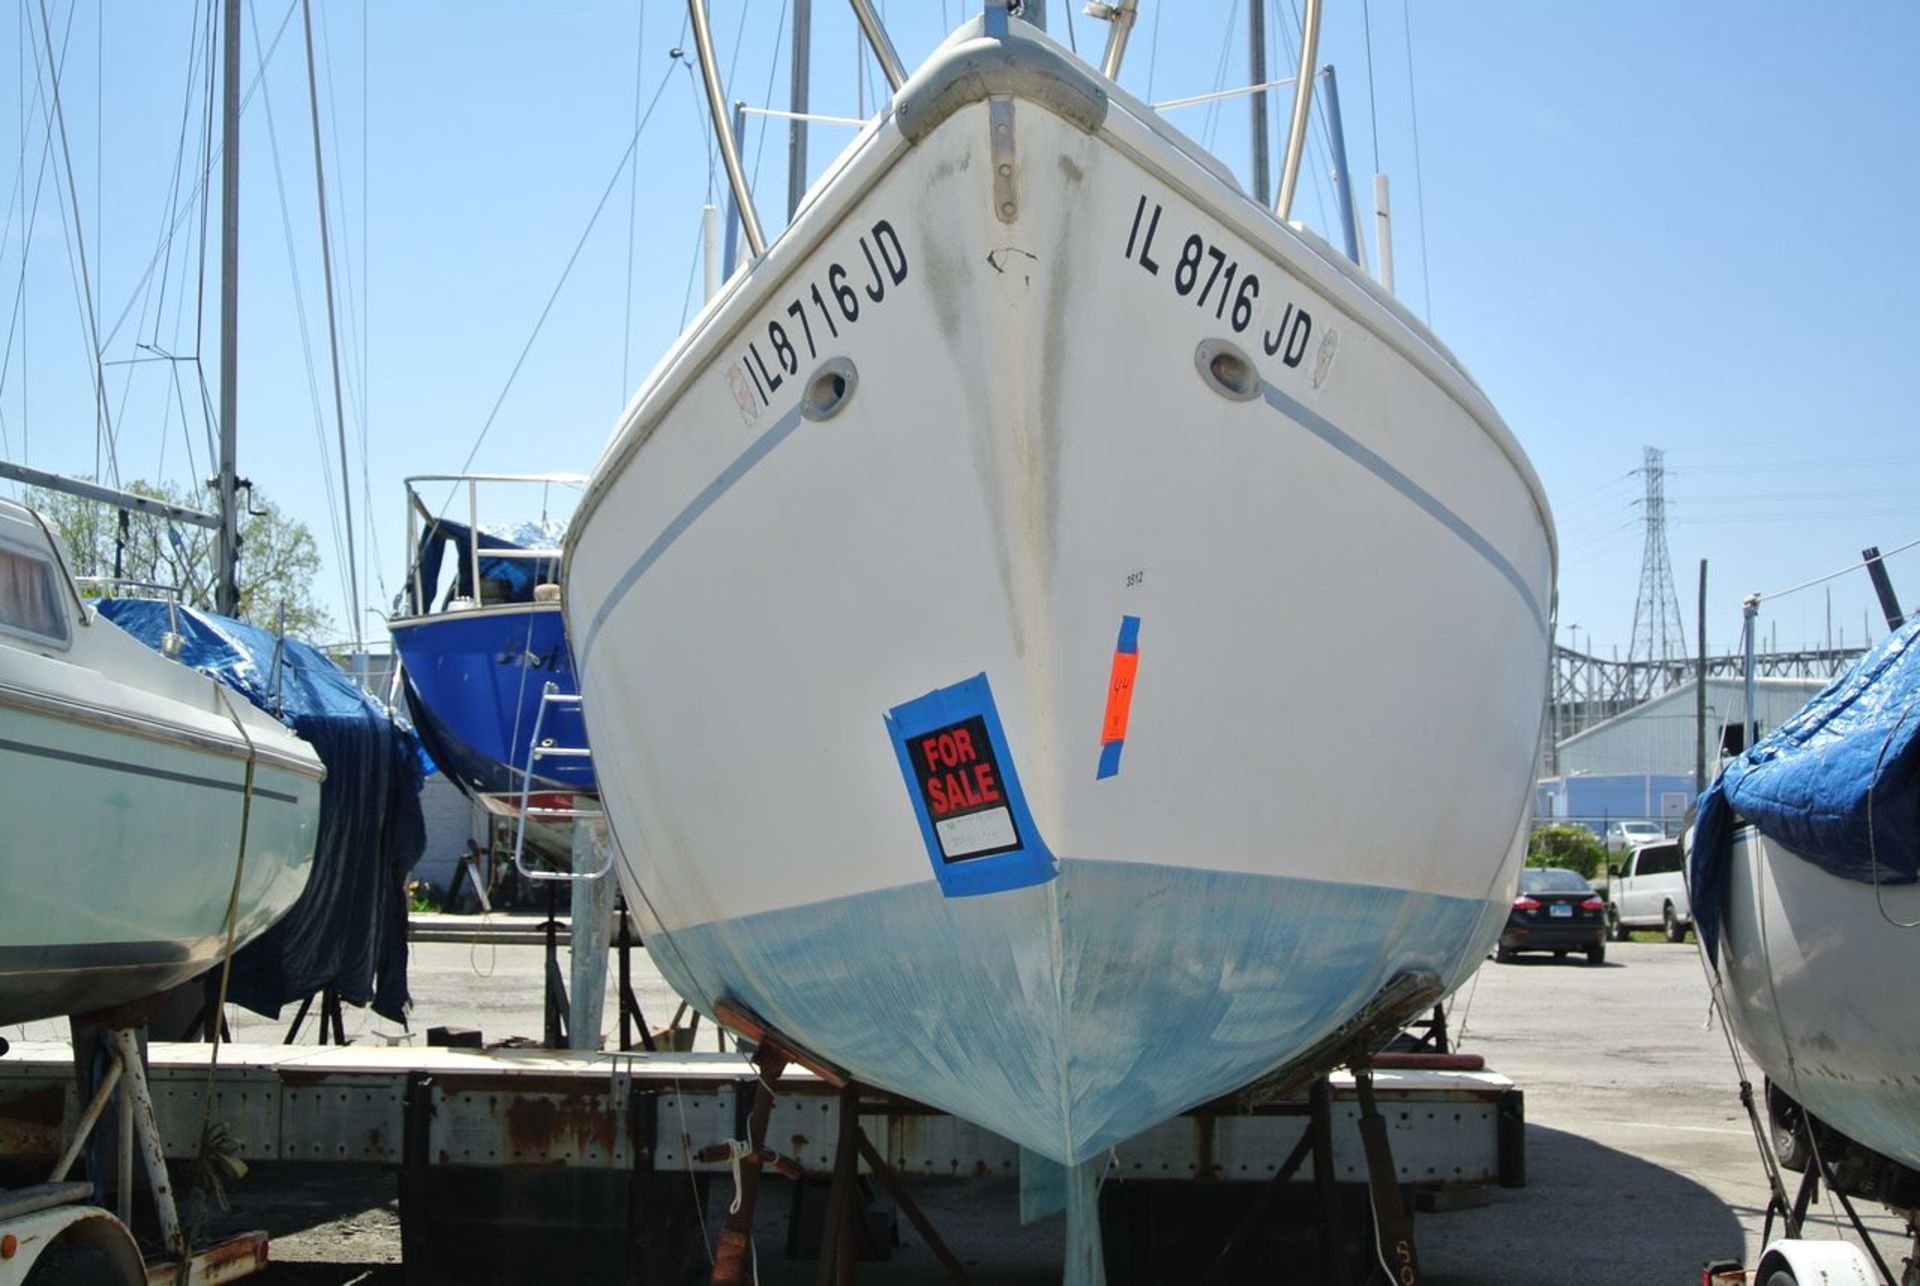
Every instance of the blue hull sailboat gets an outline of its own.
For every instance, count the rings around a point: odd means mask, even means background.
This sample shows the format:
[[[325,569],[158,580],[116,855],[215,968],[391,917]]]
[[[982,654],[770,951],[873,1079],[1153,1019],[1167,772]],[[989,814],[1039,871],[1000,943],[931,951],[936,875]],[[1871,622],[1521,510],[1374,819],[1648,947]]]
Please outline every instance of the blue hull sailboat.
[[[466,475],[460,477],[407,479],[414,565],[409,575],[404,614],[388,621],[401,666],[404,695],[428,755],[464,792],[494,813],[514,815],[524,806],[565,807],[556,798],[596,793],[562,616],[558,576],[559,550],[547,544],[543,526],[503,534],[480,527],[471,493],[481,481],[573,485],[578,480],[560,475],[533,478]],[[470,488],[469,523],[433,516],[418,493],[419,484],[439,481],[463,484]]]

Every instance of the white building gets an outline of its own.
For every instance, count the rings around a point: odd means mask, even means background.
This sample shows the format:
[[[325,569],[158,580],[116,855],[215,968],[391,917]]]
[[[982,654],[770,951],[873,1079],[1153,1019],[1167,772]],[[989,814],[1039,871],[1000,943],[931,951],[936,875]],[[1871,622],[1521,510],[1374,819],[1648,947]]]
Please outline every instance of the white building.
[[[1536,796],[1536,823],[1579,822],[1604,835],[1613,821],[1654,821],[1676,834],[1696,795],[1696,754],[1702,736],[1696,708],[1697,683],[1691,681],[1557,744],[1559,775],[1540,779]],[[1745,685],[1740,678],[1709,678],[1704,732],[1709,780],[1723,756],[1744,749]],[[1756,680],[1754,705],[1760,736],[1782,724],[1826,686],[1825,679],[1763,678]]]
[[[1557,760],[1562,777],[1622,774],[1687,775],[1694,773],[1699,736],[1696,721],[1696,682],[1689,682],[1558,743]],[[1709,770],[1716,765],[1722,747],[1729,754],[1742,750],[1745,681],[1732,677],[1708,679],[1705,737]],[[1780,725],[1828,685],[1826,679],[1760,678],[1755,681],[1755,712],[1761,736]]]

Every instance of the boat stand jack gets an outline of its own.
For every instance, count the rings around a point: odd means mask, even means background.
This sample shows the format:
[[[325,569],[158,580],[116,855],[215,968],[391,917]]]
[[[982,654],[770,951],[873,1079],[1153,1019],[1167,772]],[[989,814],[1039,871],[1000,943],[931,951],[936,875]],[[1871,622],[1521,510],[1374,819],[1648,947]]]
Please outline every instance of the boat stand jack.
[[[117,1185],[118,1216],[123,1225],[132,1223],[134,1150],[138,1148],[155,1207],[164,1259],[148,1265],[148,1282],[187,1286],[207,1286],[251,1275],[267,1262],[268,1233],[249,1231],[195,1252],[181,1221],[170,1178],[136,1027],[101,1025],[92,1028],[112,1056],[48,1182],[61,1184],[86,1146],[109,1101],[118,1100]],[[76,1051],[86,1043],[76,1039]],[[75,1019],[76,1030],[86,1021]]]
[[[771,1158],[765,1150],[765,1134],[775,1095],[772,1087],[789,1062],[783,1049],[771,1043],[763,1043],[752,1059],[758,1082],[749,1116],[744,1150],[738,1142],[724,1145],[735,1160],[736,1190],[727,1220],[720,1231],[714,1251],[710,1280],[711,1286],[740,1286],[757,1281],[752,1232],[762,1166]]]
[[[774,1084],[789,1062],[803,1066],[839,1090],[835,1164],[822,1231],[816,1279],[818,1286],[853,1286],[859,1245],[864,1233],[865,1196],[858,1168],[862,1162],[894,1201],[957,1286],[971,1286],[970,1276],[860,1125],[861,1088],[834,1065],[791,1046],[748,1010],[721,1001],[714,1015],[741,1040],[758,1043],[753,1060],[759,1079],[748,1121],[747,1140],[703,1149],[698,1155],[702,1161],[736,1158],[736,1197],[714,1252],[710,1286],[728,1286],[755,1280],[751,1231],[762,1165],[771,1165],[786,1178],[798,1181],[805,1177],[800,1164],[765,1148],[765,1131],[775,1095]]]
[[[1374,1245],[1390,1280],[1405,1286],[1417,1286],[1421,1278],[1414,1241],[1412,1216],[1404,1206],[1385,1120],[1378,1111],[1373,1089],[1373,1072],[1362,1062],[1352,1068],[1361,1109],[1358,1125],[1367,1162],[1369,1191],[1375,1216]]]
[[[1352,1286],[1353,1279],[1345,1255],[1343,1217],[1337,1193],[1332,1140],[1332,1089],[1327,1077],[1321,1075],[1308,1088],[1308,1128],[1247,1211],[1201,1279],[1198,1286],[1220,1286],[1236,1278],[1233,1265],[1267,1217],[1272,1206],[1308,1156],[1312,1155],[1317,1220],[1319,1281],[1325,1286]],[[1377,1107],[1372,1072],[1363,1055],[1351,1065],[1360,1109],[1358,1128],[1367,1165],[1368,1194],[1374,1215],[1373,1238],[1374,1257],[1390,1281],[1401,1286],[1416,1286],[1422,1280],[1414,1241],[1412,1216],[1405,1206],[1392,1153],[1387,1123]]]

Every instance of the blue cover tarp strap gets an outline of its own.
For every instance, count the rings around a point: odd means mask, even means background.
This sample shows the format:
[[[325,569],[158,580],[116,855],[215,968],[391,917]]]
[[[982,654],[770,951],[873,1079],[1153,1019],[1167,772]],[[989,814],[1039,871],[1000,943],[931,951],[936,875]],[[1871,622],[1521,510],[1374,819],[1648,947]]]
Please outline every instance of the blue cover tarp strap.
[[[1725,765],[1715,783],[1701,796],[1688,871],[1689,891],[1698,933],[1711,958],[1717,959],[1719,925],[1733,831],[1742,823],[1751,824],[1770,841],[1836,876],[1861,882],[1900,886],[1920,880],[1920,648],[1914,646],[1920,621],[1894,632],[1777,729]]]
[[[409,727],[392,719],[384,705],[362,693],[343,670],[311,646],[232,619],[154,600],[108,599],[97,604],[102,615],[158,651],[170,628],[184,637],[180,661],[227,686],[284,723],[313,747],[328,771],[322,788],[316,851],[306,889],[285,917],[235,955],[228,996],[235,1002],[271,1018],[285,1005],[330,988],[343,1000],[401,1022],[408,1004],[406,874],[425,849],[425,831],[419,796],[423,780],[419,744]]]

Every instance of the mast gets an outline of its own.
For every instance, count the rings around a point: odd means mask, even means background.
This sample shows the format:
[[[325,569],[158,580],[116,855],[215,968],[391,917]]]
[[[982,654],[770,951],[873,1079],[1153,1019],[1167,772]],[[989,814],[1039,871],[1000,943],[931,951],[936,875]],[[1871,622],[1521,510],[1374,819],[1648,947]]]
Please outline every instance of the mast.
[[[220,373],[220,456],[217,482],[219,525],[216,544],[215,610],[229,617],[237,612],[239,601],[237,566],[239,541],[236,467],[238,244],[240,113],[241,0],[224,0],[223,101],[221,340]]]
[[[1329,64],[1320,71],[1326,82],[1325,110],[1334,154],[1334,184],[1341,213],[1343,244],[1347,255],[1356,265],[1365,266],[1358,234],[1359,224],[1355,209],[1336,78],[1333,66]]]
[[[1300,58],[1295,84],[1295,95],[1279,194],[1274,212],[1283,221],[1289,219],[1307,139],[1320,21],[1320,0],[1305,0],[1300,47]]]
[[[1266,92],[1257,88],[1250,98],[1253,199],[1264,207],[1268,202],[1271,183],[1269,156],[1269,131]],[[1248,29],[1250,84],[1263,87],[1268,80],[1265,31],[1265,0],[1248,0]]]
[[[794,0],[791,57],[789,140],[787,218],[791,221],[806,190],[809,94],[811,15],[811,0]]]

